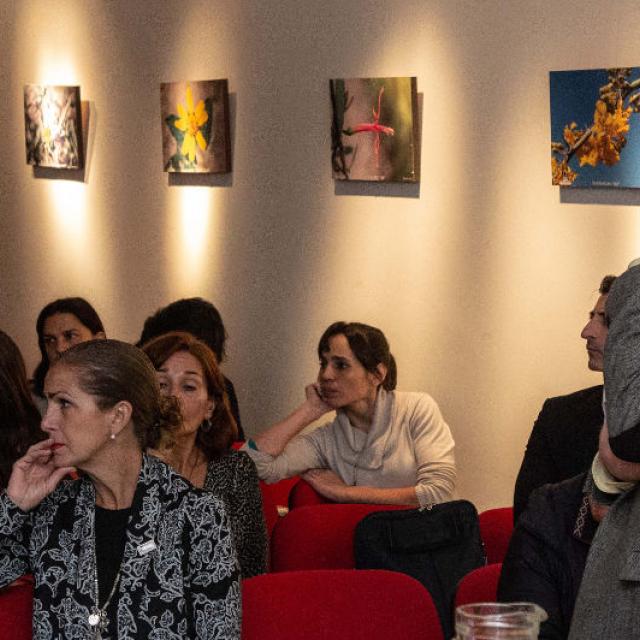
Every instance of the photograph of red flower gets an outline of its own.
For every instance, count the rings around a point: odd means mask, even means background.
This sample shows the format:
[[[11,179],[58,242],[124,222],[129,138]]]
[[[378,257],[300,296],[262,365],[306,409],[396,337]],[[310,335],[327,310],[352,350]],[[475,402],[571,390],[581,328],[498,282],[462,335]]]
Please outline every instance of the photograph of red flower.
[[[221,80],[161,83],[161,102],[163,157],[164,171],[169,172],[225,173],[231,171],[229,124],[228,82]]]
[[[44,86],[33,84],[26,84],[24,90],[26,163],[34,166],[64,169],[82,169],[84,165],[81,112],[80,86]]]
[[[385,182],[419,182],[419,150],[416,77],[411,77],[382,78],[332,79],[330,85],[333,112],[332,133],[332,166],[334,179]]]

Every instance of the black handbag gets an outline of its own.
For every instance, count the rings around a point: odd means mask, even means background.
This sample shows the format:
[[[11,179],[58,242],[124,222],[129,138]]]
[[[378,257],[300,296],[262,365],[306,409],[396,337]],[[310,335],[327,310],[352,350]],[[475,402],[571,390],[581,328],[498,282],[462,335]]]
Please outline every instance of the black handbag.
[[[365,516],[356,526],[354,538],[354,550],[356,569],[386,569],[405,573],[420,581],[429,591],[436,606],[446,639],[453,636],[453,605],[457,583],[470,571],[486,564],[486,557],[480,533],[478,514],[473,504],[465,500],[457,500],[435,505],[430,508],[393,511],[378,511]]]

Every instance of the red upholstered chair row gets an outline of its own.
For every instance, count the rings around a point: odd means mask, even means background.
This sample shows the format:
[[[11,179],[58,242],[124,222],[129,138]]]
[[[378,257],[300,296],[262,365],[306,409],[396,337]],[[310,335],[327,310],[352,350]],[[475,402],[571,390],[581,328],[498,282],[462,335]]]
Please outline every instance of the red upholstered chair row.
[[[319,494],[303,479],[293,486],[289,495],[289,523],[275,534],[272,543],[278,549],[272,557],[280,566],[287,546],[292,546],[289,552],[292,557],[281,570],[323,568],[352,568],[353,556],[349,549],[352,543],[353,532],[357,519],[373,511],[387,509],[389,505],[335,505]],[[479,514],[479,524],[489,564],[503,562],[513,530],[513,511],[511,507],[506,507],[487,510]],[[310,513],[300,514],[292,519],[293,514],[301,508],[308,509],[314,506],[324,509],[314,515]],[[311,547],[319,556],[319,564],[314,564],[313,557],[307,557]],[[332,514],[327,508],[338,507],[343,510]],[[298,565],[298,561],[304,561],[303,567]],[[304,541],[303,537],[313,539]]]
[[[33,579],[29,576],[20,579],[5,588],[0,589],[0,640],[32,640],[32,611],[33,589]]]
[[[355,527],[362,518],[371,512],[383,510],[409,508],[400,506],[361,504],[320,504],[293,509],[276,523],[271,539],[271,572],[313,569],[353,569],[355,565],[353,549],[353,540]]]
[[[456,591],[455,602],[456,607],[466,604],[482,602],[495,602],[497,599],[497,594],[498,584],[502,567],[502,563],[495,563],[473,570],[460,581]]]
[[[429,594],[419,582],[403,574],[387,571],[318,570],[266,574],[245,580],[242,589],[243,605],[242,640],[387,640],[391,637],[406,640],[444,640],[436,610]]]

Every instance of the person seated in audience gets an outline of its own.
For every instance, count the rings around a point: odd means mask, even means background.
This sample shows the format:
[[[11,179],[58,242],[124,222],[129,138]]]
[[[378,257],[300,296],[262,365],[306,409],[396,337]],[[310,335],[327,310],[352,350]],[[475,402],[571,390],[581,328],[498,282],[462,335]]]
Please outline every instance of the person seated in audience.
[[[514,522],[522,513],[533,490],[547,483],[556,483],[574,476],[587,470],[598,448],[598,435],[603,422],[602,399],[602,384],[567,395],[546,399],[533,427],[516,481],[514,495]],[[580,335],[586,342],[589,369],[598,372],[603,371],[604,346],[608,331],[605,319],[605,306],[610,289],[617,276],[607,275],[602,279],[599,289],[599,296]]]
[[[48,404],[42,425],[50,438],[35,444],[15,463],[6,492],[0,493],[0,587],[28,571],[35,575],[33,614],[33,637],[40,640],[55,638],[127,638],[145,640],[152,637],[240,638],[240,595],[237,560],[222,500],[195,488],[162,461],[143,452],[157,445],[163,431],[179,428],[181,420],[177,402],[161,395],[155,372],[147,357],[137,347],[113,340],[96,340],[81,343],[64,352],[51,366],[44,381]],[[74,468],[81,473],[75,482],[62,479]]]
[[[271,483],[300,473],[322,495],[335,502],[421,505],[425,506],[449,500],[453,497],[455,481],[454,441],[435,401],[425,393],[396,391],[396,363],[383,332],[374,327],[359,323],[336,322],[326,329],[317,346],[320,365],[317,383],[306,386],[306,400],[289,416],[249,441],[244,448],[253,458],[260,478]],[[309,433],[299,434],[306,427],[332,409],[338,411],[333,421]]]
[[[606,312],[609,328],[604,361],[605,401],[604,406],[609,438],[608,442],[615,456],[624,462],[612,473],[618,480],[632,483],[633,487],[625,492],[613,503],[592,544],[575,607],[569,636],[571,640],[591,640],[609,638],[624,640],[638,637],[637,615],[640,610],[640,563],[638,557],[638,538],[640,534],[640,390],[640,260],[635,260],[614,284],[607,299]]]
[[[43,388],[45,377],[49,368],[61,355],[65,351],[74,345],[86,341],[106,337],[103,323],[92,305],[84,299],[79,297],[71,297],[54,300],[43,308],[37,318],[36,329],[41,356],[41,360],[34,372],[32,384],[34,394],[43,415],[46,408]]]
[[[225,346],[227,335],[221,316],[216,307],[210,302],[199,297],[176,300],[165,307],[159,309],[145,320],[144,326],[137,347],[160,335],[176,331],[188,332],[207,345],[216,356],[218,365],[221,365],[225,357]],[[237,428],[237,437],[240,441],[246,438],[241,424],[238,401],[233,384],[227,377],[223,375],[224,382],[231,409]]]
[[[246,453],[232,450],[231,446],[236,434],[236,426],[230,411],[223,379],[214,354],[205,343],[184,332],[173,332],[153,339],[142,347],[156,369],[162,394],[176,397],[179,401],[183,418],[181,428],[173,434],[171,439],[152,452],[169,464],[194,485],[211,492],[223,500],[230,518],[231,529],[238,555],[242,578],[265,573],[267,564],[267,537],[258,478],[254,463]]]
[[[45,435],[40,428],[40,415],[32,399],[29,389],[24,361],[16,344],[6,333],[0,330],[0,490],[6,488],[13,464],[19,458],[23,456],[31,445],[43,439]]]
[[[634,475],[640,479],[640,464],[625,463],[614,455],[609,445],[607,424],[600,428],[599,449],[592,463],[591,469],[563,482],[546,485],[534,491],[525,510],[516,525],[503,563],[498,592],[498,601],[511,602],[525,601],[536,603],[548,613],[548,620],[542,624],[539,637],[543,640],[565,640],[568,636],[577,597],[591,545],[597,528],[616,498],[633,487],[634,483],[621,481],[616,478]]]

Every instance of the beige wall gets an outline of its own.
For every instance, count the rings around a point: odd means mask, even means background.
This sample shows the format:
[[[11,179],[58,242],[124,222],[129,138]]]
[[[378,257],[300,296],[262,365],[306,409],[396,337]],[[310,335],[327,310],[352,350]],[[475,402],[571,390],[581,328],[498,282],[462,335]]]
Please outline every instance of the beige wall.
[[[220,307],[230,335],[227,372],[236,384],[246,430],[253,434],[291,408],[316,372],[315,342],[326,325],[336,319],[361,320],[384,328],[398,359],[400,389],[429,391],[438,401],[458,443],[459,493],[483,508],[510,503],[514,479],[531,425],[544,398],[599,382],[588,370],[580,332],[602,274],[620,271],[640,250],[636,193],[589,192],[565,197],[550,184],[548,70],[640,64],[639,5],[635,0],[566,2],[429,0],[377,1],[253,0],[165,1],[0,0],[0,129],[4,138],[0,179],[0,325],[18,341],[31,367],[37,362],[34,321],[41,306],[57,296],[84,295],[96,305],[111,337],[136,340],[147,314],[178,296],[203,295]],[[416,75],[422,100],[422,181],[420,186],[335,186],[330,171],[328,78],[337,77]],[[233,173],[203,186],[177,186],[162,172],[159,82],[228,77],[233,111]],[[81,84],[82,98],[90,103],[88,163],[84,182],[37,177],[23,161],[22,86],[25,82]]]

